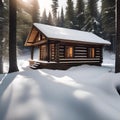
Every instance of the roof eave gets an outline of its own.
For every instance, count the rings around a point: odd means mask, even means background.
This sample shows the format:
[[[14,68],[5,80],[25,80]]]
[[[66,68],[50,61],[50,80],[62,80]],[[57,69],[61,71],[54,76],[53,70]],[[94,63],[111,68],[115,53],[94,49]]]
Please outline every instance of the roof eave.
[[[63,41],[66,42],[79,43],[86,44],[90,44],[94,45],[92,44],[105,46],[107,45],[111,45],[111,43],[109,41],[105,43],[100,43],[92,42],[80,41],[74,40],[62,39],[56,38],[48,37],[49,40],[61,41],[62,43]]]

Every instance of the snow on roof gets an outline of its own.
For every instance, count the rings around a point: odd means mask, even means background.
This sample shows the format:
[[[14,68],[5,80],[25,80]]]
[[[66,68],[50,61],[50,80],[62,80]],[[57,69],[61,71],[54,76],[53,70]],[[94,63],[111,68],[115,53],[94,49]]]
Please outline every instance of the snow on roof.
[[[94,43],[101,44],[110,45],[110,42],[101,38],[94,34],[90,32],[88,32],[76,30],[65,28],[59,27],[48,25],[37,23],[32,24],[43,33],[49,38],[53,38],[53,39],[57,38],[55,39],[71,40],[82,42]]]

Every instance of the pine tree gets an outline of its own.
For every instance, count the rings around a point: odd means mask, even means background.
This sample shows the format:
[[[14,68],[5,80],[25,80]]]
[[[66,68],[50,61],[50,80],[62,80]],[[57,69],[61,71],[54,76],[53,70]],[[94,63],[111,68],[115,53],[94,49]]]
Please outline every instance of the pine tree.
[[[48,19],[46,13],[46,9],[44,9],[43,14],[41,19],[41,23],[46,24],[48,24]]]
[[[20,53],[21,52],[25,49],[22,48],[24,48],[24,44],[30,29],[33,21],[32,22],[32,18],[31,15],[30,15],[24,11],[20,10],[17,12],[17,47]]]
[[[40,7],[38,1],[39,0],[32,0],[31,5],[32,3],[32,18],[33,22],[39,23],[40,21]]]
[[[102,19],[103,31],[106,32],[110,32],[111,33],[115,31],[115,1],[113,0],[102,0]]]
[[[116,0],[116,6],[117,10],[116,15],[116,21],[117,21],[116,25],[117,29],[116,28],[117,32],[116,30],[117,33],[116,42],[116,56],[115,67],[115,71],[116,73],[120,72],[120,1],[118,0]]]
[[[87,15],[91,16],[89,17],[97,18],[98,16],[97,2],[99,0],[88,0],[87,11]]]
[[[83,0],[77,0],[76,9],[75,13],[77,22],[77,28],[81,30],[85,23],[84,24],[85,20],[85,5]]]
[[[57,21],[56,26],[60,26],[59,27],[61,26],[61,19],[58,11]]]
[[[3,12],[4,6],[2,0],[0,0],[0,73],[3,73],[3,41],[2,43],[3,39],[3,19],[4,21]]]
[[[58,4],[58,0],[52,0],[52,6],[51,4],[53,16],[53,22],[55,26],[57,23],[57,14]]]
[[[65,22],[65,27],[72,28],[74,28],[74,21],[75,19],[74,14],[74,10],[73,1],[71,0],[67,0],[67,4],[66,11],[65,20],[66,24]]]
[[[60,26],[63,27],[65,26],[65,21],[63,8],[62,6],[61,11],[61,17],[60,22]]]
[[[17,0],[18,10],[24,10],[26,12],[31,15],[33,23],[34,22],[40,22],[40,7],[38,1],[39,0],[29,0],[29,3],[28,1],[26,5],[23,1]]]
[[[40,10],[38,0],[30,0],[26,2],[21,1],[17,0],[17,47],[20,52],[21,52],[25,49],[23,49],[24,47],[24,43],[27,37],[27,35],[29,32],[29,30],[33,22],[38,22],[36,23],[40,22]]]
[[[111,47],[110,45],[109,50],[114,51],[115,47],[114,49],[115,41],[115,0],[102,0],[102,14],[101,12],[102,16],[101,14],[102,18],[102,23],[103,35],[104,39],[106,39],[110,40],[111,44]]]
[[[49,25],[53,25],[53,22],[51,12],[49,12],[48,17],[48,23]]]
[[[88,0],[86,12],[86,18],[84,19],[86,19],[84,28],[83,29],[87,31],[90,31],[98,35],[100,35],[101,30],[100,27],[100,23],[98,11],[97,4],[98,0]]]
[[[4,0],[4,2],[1,1],[3,0],[0,0],[0,73],[4,72],[3,69],[3,64],[6,58],[7,60],[8,57],[8,0]]]

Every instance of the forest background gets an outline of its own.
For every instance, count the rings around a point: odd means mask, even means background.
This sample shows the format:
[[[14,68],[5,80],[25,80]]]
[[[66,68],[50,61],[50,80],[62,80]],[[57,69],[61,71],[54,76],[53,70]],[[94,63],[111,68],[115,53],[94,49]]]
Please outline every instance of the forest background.
[[[73,0],[67,0],[66,3],[66,7],[67,8],[63,9],[62,5],[59,11],[58,9],[60,6],[58,0],[52,0],[51,8],[52,12],[51,10],[47,15],[48,8],[43,9],[45,10],[41,14],[41,9],[39,5],[39,0],[29,0],[29,2],[26,2],[17,0],[17,53],[22,54],[26,49],[30,49],[23,46],[31,27],[34,22],[57,26],[62,27],[79,30],[92,32],[105,39],[111,41],[111,46],[104,48],[112,52],[115,52],[115,4],[115,0],[78,0],[74,3]],[[7,0],[2,1],[2,0],[0,2],[0,66],[3,66],[3,61],[8,60],[9,54],[8,56],[9,46],[9,5],[9,1]],[[101,5],[97,4],[100,3]]]

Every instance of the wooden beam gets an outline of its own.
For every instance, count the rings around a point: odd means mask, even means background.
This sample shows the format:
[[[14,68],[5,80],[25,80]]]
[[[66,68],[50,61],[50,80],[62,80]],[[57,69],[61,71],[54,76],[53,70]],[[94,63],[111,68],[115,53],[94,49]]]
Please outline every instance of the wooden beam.
[[[32,46],[31,49],[31,58],[33,61],[34,53],[34,46]]]
[[[57,42],[56,43],[56,62],[59,63],[59,44],[61,43]]]
[[[50,48],[49,43],[50,45],[49,40],[47,40],[46,48],[47,50],[46,49],[47,53],[47,61],[50,62]]]

